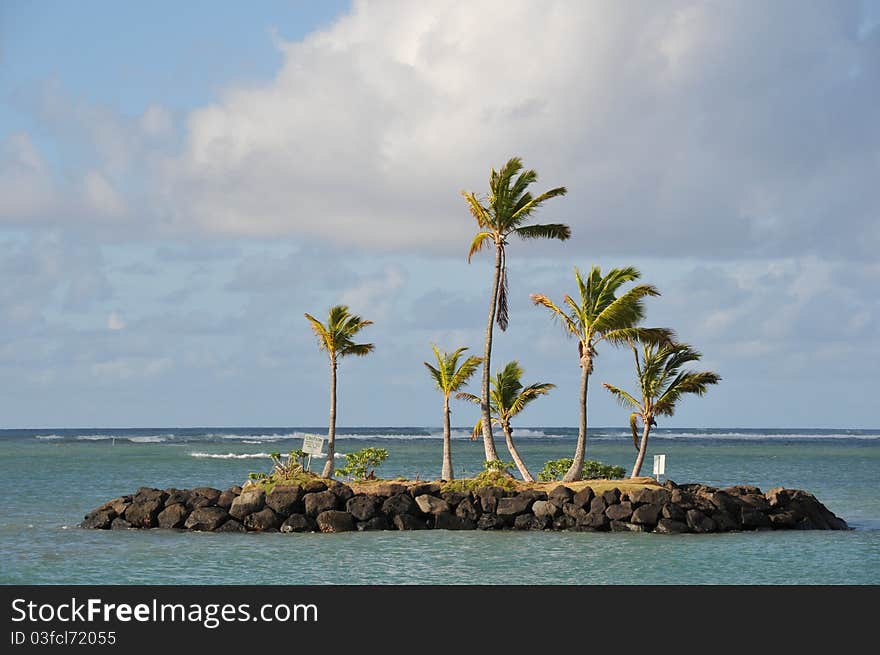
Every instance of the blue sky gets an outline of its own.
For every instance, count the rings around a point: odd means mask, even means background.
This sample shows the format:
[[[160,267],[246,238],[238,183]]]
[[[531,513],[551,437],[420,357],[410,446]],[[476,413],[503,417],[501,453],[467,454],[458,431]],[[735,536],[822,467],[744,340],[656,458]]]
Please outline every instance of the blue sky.
[[[574,291],[572,267],[635,265],[664,295],[650,301],[647,323],[670,326],[704,353],[704,363],[725,379],[703,399],[689,399],[663,426],[878,427],[870,401],[880,360],[877,175],[880,171],[880,36],[878,3],[651,3],[277,3],[4,3],[0,10],[0,364],[2,427],[260,425],[320,425],[326,421],[327,369],[302,313],[322,314],[339,301],[376,322],[363,336],[377,344],[374,356],[341,364],[340,425],[438,425],[440,402],[422,366],[433,342],[448,350],[464,344],[479,352],[490,283],[489,256],[465,262],[474,226],[458,191],[485,191],[490,168],[517,154],[539,172],[538,190],[566,184],[570,194],[547,204],[535,220],[569,222],[574,237],[565,243],[510,245],[511,328],[496,338],[495,363],[520,359],[528,382],[542,380],[559,387],[523,414],[523,425],[576,425],[578,372],[575,347],[527,298],[534,291],[558,299]],[[627,417],[600,388],[600,381],[632,385],[629,355],[602,350],[589,396],[593,425],[622,425]],[[473,407],[454,407],[454,424],[473,424]],[[496,59],[511,41],[522,44],[522,55]]]

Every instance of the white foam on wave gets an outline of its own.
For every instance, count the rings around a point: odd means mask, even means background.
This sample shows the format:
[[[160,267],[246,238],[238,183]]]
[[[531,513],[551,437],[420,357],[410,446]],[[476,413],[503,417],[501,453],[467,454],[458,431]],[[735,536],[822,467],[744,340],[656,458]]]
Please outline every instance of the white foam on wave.
[[[141,436],[127,437],[123,438],[135,443],[164,443],[166,440],[166,438],[162,436],[155,435],[151,436]]]
[[[39,440],[59,440],[65,438],[61,435],[51,434],[49,435],[36,435],[35,438]]]
[[[245,453],[241,454],[231,453],[220,454],[216,453],[192,452],[189,456],[196,458],[219,459],[270,459],[270,453]]]

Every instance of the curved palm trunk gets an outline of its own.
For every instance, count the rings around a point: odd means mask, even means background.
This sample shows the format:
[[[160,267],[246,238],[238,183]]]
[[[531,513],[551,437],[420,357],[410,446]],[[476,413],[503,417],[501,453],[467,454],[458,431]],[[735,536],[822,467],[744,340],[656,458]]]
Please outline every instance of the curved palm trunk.
[[[451,454],[451,435],[450,420],[449,397],[445,395],[444,400],[443,433],[443,455],[441,479],[447,481],[453,480],[453,468]]]
[[[637,457],[630,476],[632,478],[638,477],[646,454],[651,422],[649,418],[645,423]]]
[[[502,257],[501,246],[496,243],[496,252],[494,278],[484,345],[483,372],[481,390],[481,404],[482,430],[486,462],[499,460],[495,446],[492,431],[492,423],[489,404],[490,382],[490,362],[493,334],[493,325],[495,320],[501,277]]]
[[[328,432],[327,453],[327,459],[322,473],[322,477],[327,478],[331,477],[334,471],[335,459],[335,434],[336,420],[337,362],[335,358],[331,356],[331,374],[330,397],[330,408]]]
[[[512,434],[509,425],[505,424],[502,427],[505,437],[508,450],[516,465],[522,477],[525,482],[534,482],[534,479],[525,465],[517,450],[512,439]]]
[[[580,398],[579,429],[576,450],[572,465],[563,478],[562,482],[572,482],[582,479],[586,448],[587,426],[587,394],[589,374],[589,365],[582,363],[582,370],[580,388]]]

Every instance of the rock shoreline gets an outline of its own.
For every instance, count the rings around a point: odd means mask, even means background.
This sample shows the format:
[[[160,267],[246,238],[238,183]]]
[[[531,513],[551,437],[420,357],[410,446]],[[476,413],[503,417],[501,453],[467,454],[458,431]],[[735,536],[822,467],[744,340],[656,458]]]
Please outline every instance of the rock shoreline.
[[[118,497],[87,513],[80,527],[91,529],[159,528],[219,532],[280,532],[284,533],[438,529],[455,530],[527,530],[680,533],[710,533],[734,531],[793,529],[847,530],[849,526],[806,491],[779,487],[764,493],[757,487],[742,485],[718,489],[704,485],[667,483],[623,492],[615,487],[597,495],[589,485],[577,492],[561,484],[550,490],[507,491],[499,487],[483,487],[470,492],[443,491],[440,482],[408,484],[392,482],[373,484],[367,493],[361,493],[341,482],[315,480],[303,485],[276,486],[269,494],[255,487],[172,489],[139,488],[134,494]]]

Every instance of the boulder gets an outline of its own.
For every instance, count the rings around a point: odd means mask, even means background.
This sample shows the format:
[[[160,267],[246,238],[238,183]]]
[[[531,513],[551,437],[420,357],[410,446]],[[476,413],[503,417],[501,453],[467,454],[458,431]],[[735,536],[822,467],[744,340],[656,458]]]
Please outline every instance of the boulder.
[[[760,510],[744,507],[742,507],[741,516],[742,527],[746,529],[751,529],[766,528],[771,526],[770,520],[766,514]]]
[[[159,528],[168,529],[173,529],[182,528],[190,511],[181,503],[176,503],[167,506],[158,514],[157,523]]]
[[[452,491],[450,492],[445,492],[440,494],[440,497],[448,503],[451,508],[455,508],[464,500],[470,498],[470,493]]]
[[[186,505],[189,501],[192,491],[185,489],[170,488],[166,490],[167,496],[165,500],[165,505],[169,506],[175,504],[181,504]]]
[[[475,497],[479,502],[480,508],[483,513],[495,513],[497,508],[498,501],[506,496],[504,488],[493,486],[478,488],[473,492]]]
[[[124,519],[120,517],[116,517],[110,524],[110,530],[117,530],[130,529],[136,527]]]
[[[584,508],[590,504],[595,495],[591,487],[587,486],[580,491],[574,494],[571,501],[574,504],[579,507]]]
[[[334,510],[326,510],[317,515],[316,521],[319,529],[322,533],[333,533],[353,531],[356,530],[355,521],[351,514],[347,512]]]
[[[612,505],[606,508],[605,514],[611,521],[629,521],[633,512],[632,504],[628,501],[624,501],[620,503]]]
[[[621,499],[621,493],[619,489],[615,487],[603,493],[602,496],[605,500],[606,506],[610,506],[619,503]]]
[[[728,513],[720,511],[711,512],[711,519],[715,522],[717,531],[722,532],[734,531],[740,529],[740,522]]]
[[[305,514],[312,517],[316,517],[323,512],[328,511],[336,510],[339,505],[339,497],[331,491],[327,490],[326,491],[306,493],[303,498]]]
[[[117,516],[116,512],[111,509],[99,509],[91,512],[85,516],[83,521],[79,526],[86,529],[109,529],[113,521]]]
[[[217,507],[201,507],[192,511],[184,524],[184,528],[199,531],[214,531],[229,519],[229,514],[223,508]]]
[[[133,499],[133,502],[141,503],[149,501],[158,501],[161,505],[169,495],[164,490],[160,489],[145,487],[141,487],[137,491]]]
[[[317,479],[313,479],[305,482],[301,485],[304,493],[316,493],[325,491],[328,489],[327,485],[324,481]]]
[[[442,513],[450,513],[450,508],[448,503],[440,498],[431,495],[426,493],[414,497],[417,505],[424,514],[436,515]]]
[[[696,533],[708,533],[716,531],[715,521],[698,510],[693,509],[686,512],[686,522],[689,529]]]
[[[671,493],[671,504],[680,508],[685,511],[695,508],[696,498],[693,494],[681,489],[674,489]]]
[[[233,493],[229,490],[226,490],[219,496],[217,502],[217,506],[224,508],[228,511],[230,509],[233,502],[238,495]]]
[[[573,502],[571,503],[567,503],[563,505],[562,510],[563,514],[571,518],[576,522],[580,521],[589,513],[583,508],[578,506]]]
[[[523,514],[516,516],[513,529],[520,530],[543,530],[552,524],[552,519],[547,516],[538,517],[532,514]],[[536,501],[540,503],[544,501]]]
[[[665,534],[669,534],[684,533],[688,532],[688,527],[686,523],[665,518],[661,518],[658,522],[654,532]]]
[[[441,489],[441,484],[438,482],[425,482],[412,485],[408,490],[408,492],[414,499],[418,496],[426,494],[439,496]]]
[[[560,513],[562,510],[550,501],[538,500],[533,503],[531,510],[533,514],[539,519],[548,518],[552,519]]]
[[[248,488],[235,498],[230,507],[229,512],[230,515],[240,521],[250,514],[260,511],[264,507],[265,501],[265,493],[262,489],[256,488]]]
[[[610,523],[610,530],[613,532],[647,532],[645,526],[617,520],[612,520]]]
[[[662,508],[662,517],[677,521],[684,522],[687,520],[687,511],[683,508],[673,502],[669,502],[664,504]]]
[[[247,530],[257,532],[276,531],[281,522],[279,518],[271,508],[266,507],[261,510],[253,513],[246,516],[243,523]]]
[[[312,518],[300,513],[292,514],[281,524],[280,531],[283,533],[293,533],[316,532],[318,528],[316,521]]]
[[[633,505],[661,505],[671,500],[671,492],[665,488],[659,487],[644,487],[629,492],[628,496]]]
[[[732,515],[736,515],[740,509],[740,503],[732,496],[722,491],[715,491],[708,493],[700,494],[710,502],[716,509],[727,512]]]
[[[425,520],[406,513],[402,513],[393,515],[393,523],[396,528],[401,531],[410,530],[418,530],[427,529],[428,526]]]
[[[720,490],[733,496],[756,495],[763,496],[763,492],[758,487],[749,485],[734,485],[736,486],[727,487]]]
[[[231,518],[224,523],[214,531],[216,532],[233,533],[241,533],[248,532],[244,525],[238,521]]]
[[[137,501],[137,500],[127,507],[123,518],[127,521],[134,527],[141,528],[151,528],[156,527],[158,514],[163,509],[162,501],[157,499]]]
[[[209,487],[198,487],[191,490],[190,496],[188,502],[191,510],[203,506],[217,506],[221,491],[217,489]],[[168,504],[166,498],[166,505]]]
[[[589,506],[589,513],[604,513],[605,509],[607,508],[607,504],[603,496],[596,496],[590,501]]]
[[[796,512],[788,510],[781,510],[769,514],[768,517],[771,527],[778,529],[794,529],[801,517]]]
[[[359,521],[356,526],[358,531],[382,531],[389,530],[392,528],[384,516],[375,516],[366,521]]]
[[[476,523],[472,520],[467,518],[463,518],[449,512],[441,512],[434,515],[434,528],[448,530],[472,530],[476,528]]]
[[[505,526],[505,520],[492,513],[483,513],[477,521],[476,527],[481,530],[486,530],[503,529]]]
[[[369,486],[369,494],[377,496],[388,497],[408,492],[407,491],[406,485],[395,482],[382,482]]]
[[[349,499],[346,504],[346,509],[357,521],[364,522],[368,521],[377,515],[378,511],[379,498],[362,494],[358,494]]]
[[[609,520],[604,511],[597,512],[591,512],[577,520],[577,526],[582,527],[587,527],[599,531],[608,529],[609,525]]]
[[[328,490],[335,495],[339,500],[338,506],[344,506],[349,499],[354,496],[354,492],[349,486],[337,481],[335,481],[330,483]]]
[[[571,489],[563,485],[558,485],[548,494],[548,501],[555,505],[557,507],[561,509],[566,502],[571,502],[574,495]]]
[[[662,509],[662,506],[658,504],[646,504],[638,507],[634,510],[630,521],[633,523],[645,525],[654,525],[658,523],[658,517]],[[665,519],[668,521],[671,519]]]
[[[402,493],[391,496],[383,502],[381,510],[384,514],[390,517],[403,514],[414,514],[418,511],[414,500],[408,494]]]
[[[286,517],[303,511],[303,504],[302,500],[304,495],[301,485],[277,485],[266,497],[265,504],[277,514],[281,516]]]
[[[770,507],[769,503],[763,495],[753,494],[743,494],[736,497],[737,500],[742,504],[751,508],[764,512],[768,511]]]
[[[576,525],[576,519],[568,515],[562,514],[564,515],[557,516],[553,521],[552,526],[554,530],[572,530]]]
[[[524,492],[511,497],[498,499],[496,514],[500,517],[514,517],[529,511],[535,499],[534,495],[528,492]]]
[[[455,510],[456,516],[474,521],[475,521],[479,518],[480,514],[478,507],[469,497],[462,500],[457,506]]]

